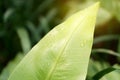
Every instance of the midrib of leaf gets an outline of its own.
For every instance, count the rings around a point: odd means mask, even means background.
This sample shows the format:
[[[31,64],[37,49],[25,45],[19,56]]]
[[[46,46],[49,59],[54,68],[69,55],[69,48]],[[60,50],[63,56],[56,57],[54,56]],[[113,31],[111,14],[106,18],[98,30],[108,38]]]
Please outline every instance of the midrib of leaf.
[[[61,51],[53,64],[53,67],[52,68],[45,79],[46,80],[50,80],[52,76],[52,75],[54,72],[57,66],[57,64],[59,61],[64,52],[64,51],[66,48],[68,44],[71,39],[71,38],[73,35],[74,31],[78,28],[80,28],[78,26],[84,21],[84,17],[85,17],[87,16],[82,16],[81,20],[79,22],[81,23],[76,26],[76,27],[71,33],[70,37],[69,37],[67,41],[66,39],[66,43],[64,47]]]

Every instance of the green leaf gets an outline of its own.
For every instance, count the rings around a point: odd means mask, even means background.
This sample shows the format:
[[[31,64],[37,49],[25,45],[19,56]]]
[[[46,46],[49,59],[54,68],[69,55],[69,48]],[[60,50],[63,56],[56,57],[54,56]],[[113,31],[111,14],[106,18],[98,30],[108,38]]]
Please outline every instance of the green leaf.
[[[21,54],[20,51],[17,56],[16,56],[14,60],[10,61],[7,65],[2,71],[0,75],[0,80],[7,80],[9,76],[17,65],[21,60],[24,56],[22,52]]]
[[[78,12],[74,14],[69,18],[61,24],[60,24],[57,26],[52,30],[34,47],[32,49],[24,58],[15,69],[11,75],[8,80],[85,80],[87,72],[88,64],[92,46],[93,40],[94,27],[95,25],[96,19],[96,15],[98,10],[99,4],[99,2],[92,6],[82,11]]]
[[[98,80],[105,75],[115,70],[118,70],[116,68],[110,67],[108,68],[103,70],[99,72],[93,76],[93,80]]]
[[[92,53],[104,53],[112,55],[118,57],[120,57],[120,54],[112,50],[99,48],[98,49],[94,49],[93,48]]]
[[[99,37],[96,37],[94,40],[94,44],[96,44],[102,42],[113,40],[119,40],[120,35],[103,35]]]
[[[116,64],[112,66],[106,62],[104,60],[103,62],[101,61],[98,62],[98,61],[90,59],[89,65],[88,69],[87,80],[120,80],[120,65]]]
[[[26,29],[24,28],[20,28],[20,27],[16,29],[17,32],[21,42],[22,48],[24,53],[26,53],[31,49],[31,45],[28,33]]]

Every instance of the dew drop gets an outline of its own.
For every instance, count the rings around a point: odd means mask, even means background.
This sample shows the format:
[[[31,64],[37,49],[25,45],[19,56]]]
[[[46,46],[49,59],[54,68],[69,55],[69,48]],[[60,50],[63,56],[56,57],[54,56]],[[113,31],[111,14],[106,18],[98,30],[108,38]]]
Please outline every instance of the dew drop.
[[[83,42],[82,40],[80,46],[83,47],[85,46],[87,41],[85,39]]]
[[[84,43],[80,43],[82,44],[79,46],[83,47],[84,45]]]
[[[47,66],[50,66],[50,63],[47,63]]]

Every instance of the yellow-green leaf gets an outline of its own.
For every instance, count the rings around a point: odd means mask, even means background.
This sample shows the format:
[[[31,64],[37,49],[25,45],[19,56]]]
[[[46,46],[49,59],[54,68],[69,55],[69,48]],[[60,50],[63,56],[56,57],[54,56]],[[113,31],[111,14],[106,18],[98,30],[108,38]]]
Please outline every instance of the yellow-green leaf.
[[[8,80],[85,80],[87,72],[88,64],[92,46],[94,30],[94,28],[96,20],[96,15],[98,10],[99,4],[99,2],[92,6],[74,14],[65,21],[57,26],[52,30],[37,44],[32,49],[24,58],[15,69],[11,75]]]

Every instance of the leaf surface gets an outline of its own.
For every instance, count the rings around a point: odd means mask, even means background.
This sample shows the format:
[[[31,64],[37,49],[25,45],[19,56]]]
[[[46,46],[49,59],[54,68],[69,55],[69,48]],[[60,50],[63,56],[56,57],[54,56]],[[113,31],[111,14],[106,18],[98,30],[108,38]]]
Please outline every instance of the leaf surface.
[[[92,46],[93,39],[94,29],[96,18],[97,10],[98,12],[99,3],[97,3],[92,6],[74,14],[62,23],[57,26],[46,35],[43,39],[38,42],[24,58],[15,69],[11,75],[8,80],[85,80],[87,72],[88,64]]]

